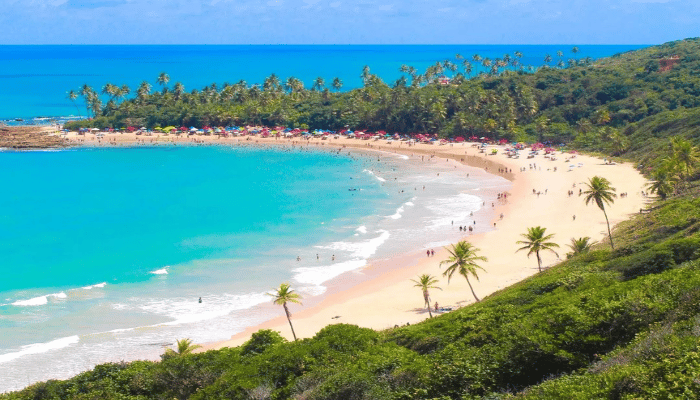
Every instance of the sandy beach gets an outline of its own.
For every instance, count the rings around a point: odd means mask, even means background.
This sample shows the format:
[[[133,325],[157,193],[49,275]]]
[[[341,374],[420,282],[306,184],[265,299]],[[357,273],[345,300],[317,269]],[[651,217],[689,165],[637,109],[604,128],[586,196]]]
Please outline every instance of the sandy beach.
[[[141,143],[145,144],[202,143],[232,144],[237,143],[315,145],[328,147],[402,153],[410,157],[429,158],[432,162],[460,163],[485,170],[510,180],[512,184],[505,201],[484,205],[492,210],[494,230],[481,234],[465,235],[466,239],[479,249],[479,254],[489,259],[482,263],[478,281],[472,280],[475,292],[481,298],[538,272],[536,257],[527,258],[527,252],[515,252],[520,246],[516,244],[528,227],[541,226],[554,236],[553,241],[559,244],[559,257],[551,253],[543,253],[543,266],[551,266],[565,258],[571,238],[589,236],[602,243],[607,237],[605,218],[599,208],[593,204],[587,206],[579,192],[590,177],[597,175],[607,178],[620,195],[606,210],[612,226],[645,208],[650,199],[642,195],[648,181],[629,163],[608,164],[601,159],[584,155],[556,154],[556,160],[546,159],[542,153],[528,159],[524,150],[517,159],[507,157],[503,152],[504,146],[490,146],[483,154],[471,143],[438,145],[418,144],[409,147],[406,143],[342,138],[336,139],[284,139],[249,137],[220,138],[216,136],[181,137],[173,136],[137,136],[133,134],[106,134],[100,141],[93,134],[81,135],[70,133],[67,138],[79,144],[101,146]],[[358,272],[347,273],[327,283],[328,290],[322,301],[306,306],[291,304],[292,319],[297,336],[301,338],[311,337],[326,325],[337,323],[353,324],[378,330],[421,321],[428,318],[421,292],[411,280],[424,273],[438,277],[440,290],[431,290],[432,303],[455,309],[473,303],[474,299],[465,280],[457,275],[448,283],[438,263],[446,258],[446,250],[436,248],[434,257],[427,257],[424,250],[410,249],[390,259],[377,261]],[[278,317],[234,335],[230,340],[205,345],[202,350],[241,345],[258,329],[274,329],[290,340],[292,335],[282,308],[271,304],[261,306],[277,309]],[[498,154],[492,155],[491,148],[499,149]]]

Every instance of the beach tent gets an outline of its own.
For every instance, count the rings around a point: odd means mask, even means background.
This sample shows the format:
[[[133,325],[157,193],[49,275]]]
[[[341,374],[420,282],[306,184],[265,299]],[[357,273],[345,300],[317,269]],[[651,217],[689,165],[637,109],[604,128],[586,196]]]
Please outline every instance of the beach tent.
[[[457,137],[455,137],[454,140],[456,142],[464,142],[465,139],[463,137],[459,136]]]

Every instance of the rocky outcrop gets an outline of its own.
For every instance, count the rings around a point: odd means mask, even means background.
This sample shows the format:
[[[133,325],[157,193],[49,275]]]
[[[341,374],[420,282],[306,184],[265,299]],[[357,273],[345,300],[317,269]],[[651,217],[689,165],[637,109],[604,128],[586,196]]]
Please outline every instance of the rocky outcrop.
[[[55,128],[47,127],[20,127],[0,126],[0,148],[21,149],[56,148],[68,147],[70,144],[68,140],[57,134]]]

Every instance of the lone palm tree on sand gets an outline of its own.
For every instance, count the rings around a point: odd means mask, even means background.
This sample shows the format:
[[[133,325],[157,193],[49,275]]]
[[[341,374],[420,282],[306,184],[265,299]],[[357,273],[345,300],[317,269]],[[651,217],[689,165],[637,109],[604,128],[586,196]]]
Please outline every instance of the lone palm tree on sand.
[[[297,340],[293,327],[291,320],[291,314],[288,309],[287,304],[288,302],[293,303],[302,304],[300,300],[303,298],[298,294],[293,291],[288,283],[283,283],[272,293],[268,293],[266,294],[273,297],[273,303],[277,305],[282,305],[284,309],[287,318],[295,341]]]
[[[433,288],[436,289],[442,290],[440,287],[434,286],[439,280],[428,274],[424,274],[420,276],[419,275],[418,280],[411,280],[416,284],[413,286],[421,288],[426,306],[428,310],[430,318],[432,318],[432,315],[430,307],[430,298],[429,289]]]
[[[593,201],[603,212],[606,220],[612,250],[614,246],[607,214],[605,208],[605,204],[610,204],[614,203],[614,197],[616,197],[615,193],[616,189],[612,187],[609,181],[605,178],[599,176],[595,176],[590,178],[588,183],[586,183],[587,189],[582,193],[586,195],[585,200],[586,205]]]
[[[466,280],[476,301],[480,301],[474,291],[468,276],[473,275],[478,281],[477,269],[483,269],[475,262],[478,260],[487,261],[486,257],[475,255],[480,250],[467,241],[460,241],[450,248],[446,248],[450,255],[450,257],[440,263],[441,266],[447,264],[448,266],[442,275],[448,277],[448,284],[455,271],[463,276]]]
[[[542,261],[540,255],[540,251],[550,251],[558,255],[552,248],[559,248],[558,244],[551,242],[546,242],[554,236],[553,234],[545,235],[546,228],[538,226],[528,228],[528,232],[520,235],[527,240],[516,241],[517,244],[523,244],[524,246],[516,251],[517,252],[523,250],[529,250],[527,255],[528,257],[535,252],[537,259],[539,272],[542,271],[541,267]]]

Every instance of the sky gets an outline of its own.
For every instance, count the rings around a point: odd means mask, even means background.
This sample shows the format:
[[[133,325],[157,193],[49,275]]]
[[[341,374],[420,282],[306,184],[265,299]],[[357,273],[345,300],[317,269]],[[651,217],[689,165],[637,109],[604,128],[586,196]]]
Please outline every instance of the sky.
[[[51,0],[0,0],[0,44],[659,44],[668,41],[700,36],[700,0],[385,0]]]

